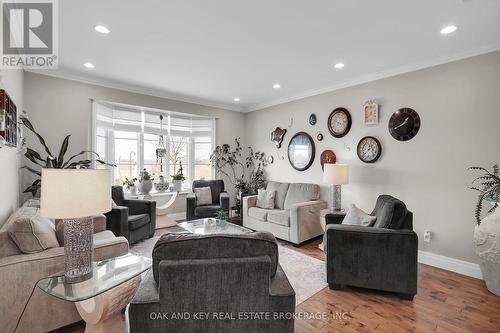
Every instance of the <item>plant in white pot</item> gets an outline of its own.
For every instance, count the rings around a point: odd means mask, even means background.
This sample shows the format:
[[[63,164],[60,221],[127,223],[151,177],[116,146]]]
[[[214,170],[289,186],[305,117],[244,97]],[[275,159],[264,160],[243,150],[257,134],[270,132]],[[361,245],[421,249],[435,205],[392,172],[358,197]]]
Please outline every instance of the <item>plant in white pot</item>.
[[[182,183],[185,179],[184,175],[183,174],[183,170],[181,161],[179,161],[179,166],[180,166],[179,170],[172,175],[172,179],[174,187],[174,191],[179,192],[181,191],[182,187]]]
[[[149,173],[146,169],[142,169],[144,170],[140,172],[139,181],[139,191],[144,194],[148,194],[151,190],[153,186],[153,182],[154,178],[153,178],[151,173]]]
[[[496,209],[498,207],[500,199],[500,177],[498,165],[494,165],[491,172],[485,168],[479,167],[471,167],[470,170],[480,171],[482,174],[474,179],[470,188],[479,192],[477,206],[476,204],[475,215],[477,224],[475,228],[474,237],[475,250],[480,259],[480,266],[487,289],[496,295],[500,296],[500,210]],[[492,207],[488,209],[488,215],[481,219],[481,214],[483,210],[483,201],[491,202]]]
[[[127,191],[129,191],[132,195],[136,194],[137,190],[136,186],[137,178],[130,179],[126,178],[125,179],[123,182],[123,185]]]

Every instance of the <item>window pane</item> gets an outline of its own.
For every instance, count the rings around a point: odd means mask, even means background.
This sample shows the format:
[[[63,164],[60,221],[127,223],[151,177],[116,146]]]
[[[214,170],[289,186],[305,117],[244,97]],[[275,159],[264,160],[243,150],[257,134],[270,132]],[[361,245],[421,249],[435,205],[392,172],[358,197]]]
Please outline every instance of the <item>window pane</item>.
[[[210,156],[212,152],[212,146],[210,137],[196,137],[194,147],[194,159],[195,163],[194,174],[194,179],[211,179],[212,175],[212,171],[210,161]]]
[[[115,174],[115,180],[119,180],[122,181],[126,178],[132,178],[137,177],[138,173],[137,166],[138,158],[137,154],[138,144],[138,133],[117,131],[115,133],[115,160],[116,168],[114,168]]]
[[[171,176],[177,173],[179,169],[179,160],[182,164],[183,172],[186,179],[187,165],[187,156],[188,138],[182,137],[172,136],[169,141],[170,149],[170,153],[169,160],[170,166],[169,175]]]
[[[101,136],[97,136],[96,139],[96,151],[99,156],[102,160],[105,160],[107,156],[106,155],[106,148],[107,142],[106,137]]]
[[[155,175],[155,180],[159,180],[159,175],[163,175],[163,170],[160,158],[157,162],[156,154],[156,150],[158,147],[159,139],[159,135],[145,134],[144,137],[144,168]]]

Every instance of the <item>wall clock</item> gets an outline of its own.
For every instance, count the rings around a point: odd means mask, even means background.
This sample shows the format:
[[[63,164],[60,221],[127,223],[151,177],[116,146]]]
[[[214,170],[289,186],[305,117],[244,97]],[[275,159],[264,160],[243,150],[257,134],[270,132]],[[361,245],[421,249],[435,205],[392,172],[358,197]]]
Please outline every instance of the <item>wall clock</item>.
[[[274,162],[274,158],[271,154],[270,156],[268,156],[267,160],[268,164],[272,164]]]
[[[309,118],[309,124],[313,126],[316,124],[317,120],[317,118],[315,114],[313,113],[312,113]]]
[[[363,107],[363,114],[364,124],[367,125],[377,125],[379,121],[379,108],[378,104],[371,100],[365,103]]]
[[[324,164],[332,164],[336,163],[336,157],[335,153],[331,150],[327,150],[323,151],[320,157],[320,163],[323,170],[324,168]]]
[[[340,107],[332,111],[328,119],[328,128],[332,136],[337,137],[335,138],[340,138],[346,135],[349,131],[352,123],[351,116],[348,110],[344,108]]]
[[[285,135],[287,131],[286,129],[282,129],[279,127],[277,127],[271,134],[271,139],[274,143],[275,141],[276,146],[278,149],[282,147],[281,146],[284,136]]]
[[[378,160],[382,152],[382,148],[380,142],[374,137],[370,136],[366,136],[359,141],[357,148],[357,153],[360,160],[366,163],[373,163]]]
[[[324,137],[322,133],[318,133],[317,135],[317,139],[318,141],[322,141]]]
[[[288,148],[288,157],[289,161],[293,168],[299,171],[303,171],[309,168],[313,162],[315,155],[315,147],[314,142],[311,136],[304,132],[299,132],[294,135],[290,141]]]
[[[391,117],[389,121],[388,128],[390,133],[396,140],[403,141],[407,141],[415,137],[419,130],[421,125],[421,121],[419,116],[417,112],[410,108],[401,108],[394,113]]]

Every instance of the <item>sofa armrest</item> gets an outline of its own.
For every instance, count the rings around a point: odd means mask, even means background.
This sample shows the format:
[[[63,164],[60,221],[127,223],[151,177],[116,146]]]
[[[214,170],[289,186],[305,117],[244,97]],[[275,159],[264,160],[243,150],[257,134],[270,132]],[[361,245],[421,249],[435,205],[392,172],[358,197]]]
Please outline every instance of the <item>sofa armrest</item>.
[[[93,217],[93,224],[94,234],[106,230],[106,219],[105,215],[101,214],[94,216]]]
[[[229,212],[230,204],[230,198],[228,193],[226,192],[221,192],[220,195],[219,200],[221,207],[222,210],[228,212]]]
[[[113,209],[105,214],[106,218],[106,229],[113,232],[115,236],[123,236],[128,239],[129,239],[128,219],[129,211],[128,207],[122,206],[118,206],[111,208]]]
[[[189,193],[186,198],[186,218],[188,221],[191,220],[195,219],[194,210],[195,212],[196,204],[196,197],[195,193]]]
[[[248,209],[252,207],[256,207],[257,203],[257,195],[253,195],[251,196],[247,196],[243,197],[242,202],[242,204],[243,210],[241,215],[244,216],[242,215],[248,216]]]
[[[328,212],[325,216],[325,223],[326,225],[333,224],[342,224],[345,215],[332,214],[328,214]]]
[[[416,294],[417,278],[418,235],[412,230],[379,228],[359,226],[329,224],[326,228],[327,279],[329,283],[342,284],[398,292],[408,294]]]
[[[327,208],[327,202],[322,200],[317,200],[315,201],[311,201],[295,204],[290,207],[290,241],[296,244],[299,244],[304,241],[322,234],[323,232],[320,221],[320,210]]]

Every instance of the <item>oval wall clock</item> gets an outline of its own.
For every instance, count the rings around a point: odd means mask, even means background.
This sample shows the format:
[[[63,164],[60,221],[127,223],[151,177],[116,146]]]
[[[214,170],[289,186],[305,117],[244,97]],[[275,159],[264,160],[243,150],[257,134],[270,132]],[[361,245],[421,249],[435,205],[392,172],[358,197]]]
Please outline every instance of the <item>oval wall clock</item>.
[[[331,150],[326,150],[322,152],[320,157],[320,161],[322,169],[324,169],[324,164],[332,164],[336,163],[336,157],[335,153]]]
[[[315,114],[313,112],[309,117],[309,124],[313,126],[316,124],[317,120],[317,118]]]
[[[389,121],[388,128],[390,133],[396,140],[403,141],[407,141],[415,137],[419,130],[421,125],[421,120],[417,112],[410,108],[399,108],[391,117]]]
[[[359,141],[357,148],[357,154],[360,160],[366,163],[373,163],[378,160],[380,156],[382,151],[382,147],[378,139],[374,137],[370,136],[366,136]]]
[[[329,116],[327,125],[331,135],[337,138],[340,138],[346,135],[349,131],[351,127],[352,121],[351,116],[348,110],[342,107],[339,107],[332,111]]]

